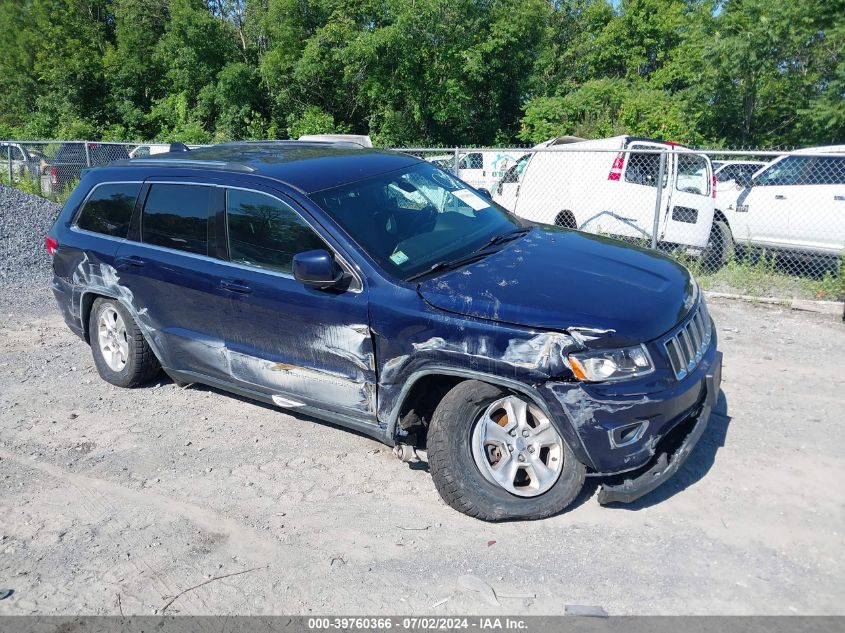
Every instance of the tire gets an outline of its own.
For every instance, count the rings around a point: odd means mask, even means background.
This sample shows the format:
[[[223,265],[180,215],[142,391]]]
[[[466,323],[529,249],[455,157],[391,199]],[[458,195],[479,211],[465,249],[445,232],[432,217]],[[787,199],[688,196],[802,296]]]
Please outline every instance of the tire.
[[[158,375],[161,367],[139,328],[127,310],[116,299],[98,298],[93,303],[89,318],[89,338],[95,365],[100,376],[107,382],[119,387],[132,388],[149,382]],[[109,327],[106,323],[111,323],[113,327]]]
[[[714,272],[718,270],[734,257],[735,253],[735,247],[731,231],[726,222],[719,220],[714,220],[712,224],[708,244],[702,255],[702,262],[704,267],[707,272]]]
[[[446,394],[433,414],[427,437],[429,467],[437,490],[446,503],[461,513],[486,521],[544,518],[559,513],[572,503],[583,487],[586,470],[554,427],[536,406],[525,397],[479,381],[469,380],[459,384]],[[493,468],[478,460],[477,440],[482,436],[492,444],[486,444],[483,455],[487,456],[498,449],[499,425],[507,438],[514,419],[518,419],[519,401],[526,406],[528,421],[538,423],[536,435],[529,429],[516,426],[511,430],[524,429],[507,441],[515,450],[500,458],[499,465],[519,467],[518,476],[509,479],[523,484],[512,492],[493,480]],[[545,463],[559,471],[554,480],[548,475],[545,484],[540,484],[540,478],[526,486],[523,482],[534,478],[528,472],[545,451]],[[550,448],[529,449],[535,438],[552,439],[552,431],[559,441]],[[496,432],[488,436],[478,425],[490,426]],[[506,416],[495,418],[501,412],[493,412],[499,406]],[[521,440],[523,431],[528,432],[528,439]],[[525,462],[516,462],[518,456],[523,456]]]

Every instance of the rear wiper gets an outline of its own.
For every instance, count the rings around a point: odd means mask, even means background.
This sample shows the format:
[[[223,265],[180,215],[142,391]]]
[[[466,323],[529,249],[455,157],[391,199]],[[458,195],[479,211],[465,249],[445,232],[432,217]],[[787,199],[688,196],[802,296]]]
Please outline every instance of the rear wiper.
[[[408,277],[405,281],[412,281],[430,274],[447,270],[452,270],[459,267],[479,260],[491,254],[490,247],[506,243],[528,233],[532,227],[521,227],[505,233],[498,235],[492,238],[487,242],[467,255],[454,260],[444,261],[440,261],[430,266],[424,270]]]

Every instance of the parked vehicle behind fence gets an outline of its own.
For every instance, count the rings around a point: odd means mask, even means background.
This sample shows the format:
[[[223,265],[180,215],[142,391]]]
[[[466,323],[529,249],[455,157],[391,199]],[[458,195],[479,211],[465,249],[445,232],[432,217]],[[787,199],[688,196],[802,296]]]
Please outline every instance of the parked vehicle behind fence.
[[[802,149],[776,159],[751,177],[740,175],[734,188],[722,194],[718,201],[717,217],[723,220],[727,229],[723,240],[730,250],[734,244],[815,255],[840,257],[845,253],[845,145]]]
[[[128,154],[129,158],[143,158],[163,154],[170,152],[183,151],[189,151],[189,147],[181,142],[176,142],[174,143],[151,143],[139,145],[131,150]]]
[[[721,358],[704,298],[686,268],[668,256],[586,233],[524,222],[432,164],[401,154],[310,142],[231,144],[131,161],[86,171],[44,242],[53,259],[53,291],[67,325],[90,345],[100,377],[117,386],[132,387],[153,379],[162,368],[178,383],[202,383],[358,430],[393,446],[403,458],[425,447],[432,477],[443,499],[458,511],[486,520],[545,517],[563,510],[579,495],[587,475],[626,474],[622,483],[605,481],[598,502],[629,502],[654,489],[678,470],[703,432],[719,393]]]
[[[38,177],[41,162],[44,158],[42,153],[23,144],[11,142],[0,142],[0,175],[14,183],[26,178],[34,179]]]
[[[526,219],[601,234],[651,241],[657,212],[658,216],[656,242],[664,248],[680,247],[689,254],[700,255],[710,242],[714,208],[713,176],[709,158],[673,143],[627,136],[618,136],[613,138],[576,142],[567,137],[566,144],[546,143],[544,149],[532,153],[517,182],[499,183],[493,191],[494,199]],[[661,151],[667,152],[659,209],[656,208]]]
[[[447,171],[454,173],[463,181],[475,188],[491,191],[505,175],[510,168],[523,156],[523,152],[517,149],[513,151],[501,150],[475,150],[463,151],[459,153],[459,163],[457,172],[454,171],[454,154],[446,154],[427,157],[428,161]]]
[[[129,158],[129,154],[124,144],[110,143],[84,142],[62,142],[52,155],[47,152],[45,161],[41,168],[41,191],[44,195],[62,193],[79,180],[83,170],[90,166],[106,164],[111,161]]]
[[[745,179],[750,179],[756,172],[760,170],[769,163],[762,161],[730,160],[724,161],[712,161],[716,181],[717,197],[718,200],[718,192],[727,191],[736,186],[736,182]]]

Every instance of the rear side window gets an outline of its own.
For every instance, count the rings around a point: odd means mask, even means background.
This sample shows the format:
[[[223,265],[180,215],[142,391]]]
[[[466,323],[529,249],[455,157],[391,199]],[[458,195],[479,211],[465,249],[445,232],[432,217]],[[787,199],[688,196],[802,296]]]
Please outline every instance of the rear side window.
[[[54,162],[83,163],[87,163],[86,154],[84,146],[82,143],[64,143],[59,146],[54,158]]]
[[[207,255],[209,206],[211,187],[196,185],[166,184],[153,184],[147,196],[142,216],[141,228],[142,242],[202,255]]]
[[[625,171],[625,180],[628,182],[641,185],[656,187],[659,174],[660,159],[660,155],[656,153],[643,153],[633,152],[630,153]],[[663,186],[665,187],[668,176],[664,173],[664,179]]]
[[[841,185],[845,184],[845,157],[817,157],[812,164],[808,180],[808,184],[831,185]]]
[[[276,198],[257,192],[229,189],[226,195],[227,218],[230,261],[246,265],[287,273],[291,273],[293,255],[310,250],[327,248],[321,238],[289,207]]]
[[[141,187],[141,183],[106,183],[98,186],[91,192],[79,214],[76,224],[78,228],[119,238],[126,238],[135,204]]]

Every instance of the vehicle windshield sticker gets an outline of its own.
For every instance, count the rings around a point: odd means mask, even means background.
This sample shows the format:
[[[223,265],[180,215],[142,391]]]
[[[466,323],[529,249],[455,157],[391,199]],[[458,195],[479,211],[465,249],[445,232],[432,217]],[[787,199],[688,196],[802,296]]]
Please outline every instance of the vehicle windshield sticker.
[[[489,204],[482,198],[471,191],[466,189],[460,189],[450,192],[456,197],[475,210],[480,210],[489,207]]]
[[[394,264],[399,265],[403,264],[408,261],[409,257],[401,251],[396,250],[390,257],[391,260]]]

